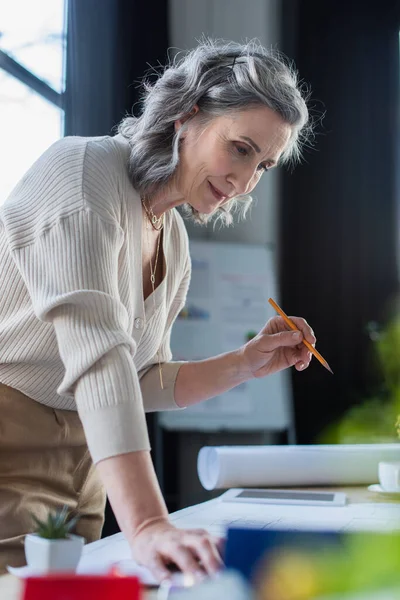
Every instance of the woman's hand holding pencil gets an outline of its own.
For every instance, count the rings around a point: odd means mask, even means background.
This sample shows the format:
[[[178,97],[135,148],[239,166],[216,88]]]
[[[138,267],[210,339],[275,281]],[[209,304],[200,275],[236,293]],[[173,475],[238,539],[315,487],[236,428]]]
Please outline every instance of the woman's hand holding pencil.
[[[302,342],[308,349],[319,361],[329,372],[333,374],[333,372],[326,360],[322,356],[316,349],[314,345],[305,338],[303,338]],[[274,309],[275,309],[285,322],[292,330],[297,331],[299,330],[295,323],[293,317],[292,319],[288,317],[272,298],[269,298],[269,302]]]
[[[288,317],[273,300],[269,298],[269,302],[280,315],[272,317],[258,334],[246,344],[239,349],[241,360],[241,374],[247,374],[248,377],[259,378],[275,373],[289,367],[293,366],[299,371],[305,370],[309,365],[313,354],[332,374],[332,371],[328,364],[315,348],[316,338],[310,326],[302,317]]]

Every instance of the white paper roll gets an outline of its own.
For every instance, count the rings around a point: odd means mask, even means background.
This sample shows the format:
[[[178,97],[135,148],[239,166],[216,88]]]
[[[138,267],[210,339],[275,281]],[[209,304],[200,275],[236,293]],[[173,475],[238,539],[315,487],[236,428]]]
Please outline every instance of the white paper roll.
[[[380,461],[400,461],[400,444],[313,445],[265,446],[236,446],[204,447],[200,450],[197,463],[198,475],[203,487],[208,490],[238,487],[253,487],[319,485],[353,485],[374,483],[378,481],[378,465]]]

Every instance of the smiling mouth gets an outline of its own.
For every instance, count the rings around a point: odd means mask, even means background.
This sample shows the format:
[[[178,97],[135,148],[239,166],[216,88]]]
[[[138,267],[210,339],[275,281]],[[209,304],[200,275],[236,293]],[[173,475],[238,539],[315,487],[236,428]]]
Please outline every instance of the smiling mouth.
[[[222,201],[228,198],[229,197],[223,194],[209,182],[208,181],[211,190],[213,194],[218,201]]]

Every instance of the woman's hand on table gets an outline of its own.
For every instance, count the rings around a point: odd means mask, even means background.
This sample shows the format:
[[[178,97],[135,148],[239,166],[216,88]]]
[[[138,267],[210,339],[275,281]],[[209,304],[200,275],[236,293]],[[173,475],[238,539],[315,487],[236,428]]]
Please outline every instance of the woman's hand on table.
[[[183,573],[193,575],[196,579],[200,579],[207,575],[213,575],[221,569],[223,564],[219,550],[219,541],[202,529],[184,530],[178,529],[165,520],[150,524],[139,532],[134,538],[131,544],[133,557],[138,564],[147,567],[160,582],[172,575],[167,566],[173,564]]]
[[[310,363],[312,355],[302,341],[304,339],[314,346],[316,342],[314,332],[306,321],[299,317],[290,317],[300,331],[296,332],[288,328],[283,319],[279,315],[268,320],[265,326],[257,335],[238,350],[241,360],[242,368],[250,377],[259,378],[275,373],[293,365],[299,371],[306,369]]]

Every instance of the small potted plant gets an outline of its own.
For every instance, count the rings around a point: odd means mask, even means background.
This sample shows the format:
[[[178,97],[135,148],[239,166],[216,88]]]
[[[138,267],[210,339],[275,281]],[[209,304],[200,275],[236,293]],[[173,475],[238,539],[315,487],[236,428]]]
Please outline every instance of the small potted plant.
[[[49,513],[47,520],[42,521],[33,515],[31,515],[37,526],[37,530],[33,534],[28,534],[25,538],[25,554],[28,566],[35,570],[43,573],[54,572],[62,572],[75,571],[81,556],[83,546],[85,541],[83,537],[71,533],[71,531],[76,524],[78,517],[68,519],[68,507],[64,506],[61,510],[57,511],[55,514]]]

